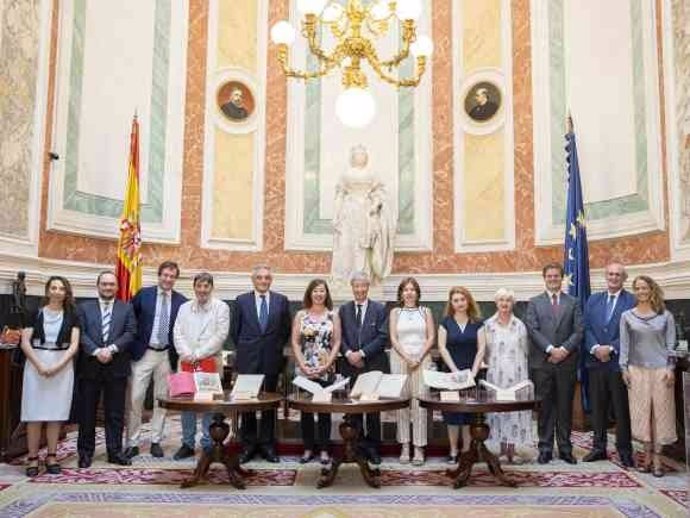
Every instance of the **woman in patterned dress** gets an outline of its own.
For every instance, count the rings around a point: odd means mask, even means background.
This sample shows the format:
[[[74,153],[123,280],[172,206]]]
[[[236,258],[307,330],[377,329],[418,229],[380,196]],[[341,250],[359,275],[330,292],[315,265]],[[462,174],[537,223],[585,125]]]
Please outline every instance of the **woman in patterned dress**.
[[[484,340],[484,335],[480,332],[483,325],[478,305],[469,290],[463,287],[454,287],[450,289],[444,317],[439,326],[438,333],[438,344],[440,355],[450,372],[456,373],[462,370],[471,369],[472,376],[476,378],[483,361],[485,347]],[[458,460],[458,454],[460,433],[462,429],[462,451],[468,451],[471,441],[469,427],[471,417],[467,414],[452,412],[443,412],[444,420],[447,425],[450,448],[448,462],[455,464]]]
[[[676,335],[673,315],[665,308],[662,290],[654,280],[647,276],[637,276],[632,285],[637,302],[635,307],[622,313],[620,324],[620,363],[623,379],[628,388],[630,412],[633,437],[645,444],[645,460],[638,470],[646,473],[651,471],[655,477],[663,477],[661,454],[663,446],[674,443],[677,439],[675,422],[674,372],[675,358],[671,353],[675,347]]]
[[[417,398],[428,395],[428,390],[423,381],[423,370],[428,368],[431,362],[429,355],[434,339],[434,321],[430,309],[420,305],[421,291],[417,281],[412,277],[403,279],[398,288],[397,297],[399,306],[391,311],[389,325],[390,336],[392,348],[390,358],[392,374],[408,374],[407,388],[408,396],[412,398],[409,408],[397,411],[397,438],[401,446],[400,463],[410,463],[410,442],[414,443],[414,453],[412,464],[418,466],[424,464],[424,448],[427,443],[427,411],[421,407]],[[414,432],[410,438],[410,426]]]
[[[341,335],[340,322],[337,313],[333,311],[333,305],[327,282],[321,279],[314,279],[307,287],[303,301],[303,309],[296,314],[292,328],[292,347],[296,362],[296,375],[301,375],[325,387],[334,381],[335,373],[335,361],[340,347]],[[301,432],[305,447],[300,463],[310,462],[314,457],[315,448],[320,449],[320,460],[323,465],[330,462],[329,452],[331,428],[331,415],[327,413],[318,413],[318,425],[315,438],[313,413],[301,412]]]
[[[493,316],[485,321],[483,333],[486,337],[488,366],[487,381],[501,388],[508,388],[529,378],[528,361],[529,344],[525,324],[513,314],[514,294],[511,290],[501,288],[494,294],[497,311]],[[532,425],[531,410],[506,413],[493,413],[488,415],[490,430],[490,444],[500,445],[500,455],[506,456],[509,463],[522,463],[533,448]]]

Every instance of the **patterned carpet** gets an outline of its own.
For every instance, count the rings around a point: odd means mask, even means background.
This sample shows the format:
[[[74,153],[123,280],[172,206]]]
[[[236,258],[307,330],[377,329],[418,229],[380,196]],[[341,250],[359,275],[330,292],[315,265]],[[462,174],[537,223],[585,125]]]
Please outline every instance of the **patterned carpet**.
[[[376,491],[365,486],[355,466],[342,467],[332,488],[315,490],[319,464],[300,465],[295,457],[283,457],[279,466],[257,461],[246,465],[254,472],[247,480],[248,489],[240,491],[226,485],[227,475],[220,465],[212,468],[207,484],[188,490],[179,490],[178,485],[194,468],[194,460],[173,461],[170,457],[179,444],[179,418],[170,419],[170,437],[164,444],[166,458],[157,459],[148,455],[148,444],[142,444],[142,454],[131,467],[117,467],[106,463],[102,432],[97,436],[97,457],[91,469],[79,469],[76,465],[76,436],[71,433],[60,445],[58,456],[63,467],[62,475],[53,476],[43,473],[32,481],[23,476],[23,458],[10,465],[0,464],[0,517],[153,517],[166,516],[289,518],[446,518],[459,516],[490,517],[570,518],[591,517],[690,517],[687,476],[684,466],[671,459],[665,459],[666,476],[660,479],[622,468],[615,457],[608,461],[571,466],[557,460],[546,466],[534,464],[507,467],[506,471],[518,482],[518,489],[499,487],[484,468],[475,469],[469,487],[453,490],[441,459],[431,459],[421,468],[400,465],[395,458],[385,458],[381,470],[382,489]],[[576,457],[582,457],[590,447],[589,437],[575,433],[574,440]]]

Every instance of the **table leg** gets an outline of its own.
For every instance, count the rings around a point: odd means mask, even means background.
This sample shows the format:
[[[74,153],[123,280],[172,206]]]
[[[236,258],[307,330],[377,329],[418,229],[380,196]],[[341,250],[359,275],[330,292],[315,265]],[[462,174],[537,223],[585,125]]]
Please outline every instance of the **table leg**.
[[[203,451],[193,475],[190,479],[185,480],[181,485],[182,488],[192,487],[198,484],[207,475],[210,465],[215,462],[223,464],[226,467],[231,485],[238,489],[245,489],[245,484],[244,477],[248,475],[248,471],[240,468],[239,457],[236,453],[225,447],[224,443],[229,434],[230,427],[225,420],[225,415],[220,413],[215,413],[209,428],[209,434],[213,442],[212,447],[210,452]]]
[[[371,469],[365,456],[357,449],[358,429],[354,426],[347,419],[339,425],[339,431],[344,443],[344,452],[341,459],[334,458],[330,467],[322,469],[320,478],[317,483],[318,489],[332,485],[341,464],[346,463],[356,463],[359,467],[362,475],[366,483],[372,487],[376,488],[380,487],[380,469]]]
[[[448,470],[447,475],[454,479],[454,488],[462,487],[467,484],[471,471],[473,465],[478,462],[486,462],[490,472],[503,485],[510,487],[516,487],[517,483],[509,478],[502,470],[498,457],[489,451],[485,444],[485,440],[489,437],[489,427],[485,422],[484,414],[474,414],[473,421],[470,426],[471,442],[469,450],[461,454],[458,467],[454,470]]]

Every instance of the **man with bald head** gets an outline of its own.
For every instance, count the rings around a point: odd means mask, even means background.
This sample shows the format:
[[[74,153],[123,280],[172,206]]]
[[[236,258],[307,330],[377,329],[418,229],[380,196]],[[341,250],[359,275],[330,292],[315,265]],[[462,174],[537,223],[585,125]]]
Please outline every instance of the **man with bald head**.
[[[608,264],[605,269],[607,290],[591,295],[585,307],[584,315],[585,331],[584,352],[589,375],[589,393],[592,410],[593,440],[593,450],[582,459],[587,462],[607,459],[607,434],[609,410],[612,407],[616,422],[616,446],[622,465],[633,467],[630,418],[627,388],[623,381],[619,362],[620,340],[619,334],[621,314],[635,305],[635,297],[624,289],[627,274],[624,265],[615,261]]]

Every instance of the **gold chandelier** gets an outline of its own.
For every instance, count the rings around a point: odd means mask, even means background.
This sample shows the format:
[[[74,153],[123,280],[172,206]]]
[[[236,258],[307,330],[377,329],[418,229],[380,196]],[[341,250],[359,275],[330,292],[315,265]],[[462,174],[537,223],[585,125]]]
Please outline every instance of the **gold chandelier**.
[[[301,23],[301,34],[306,39],[310,53],[318,61],[318,68],[313,71],[296,70],[289,65],[289,47],[294,43],[297,30],[287,21],[279,21],[271,28],[271,39],[277,46],[277,57],[283,71],[287,77],[305,80],[320,78],[339,68],[342,72],[342,84],[344,88],[336,103],[336,113],[344,124],[355,127],[365,126],[374,118],[375,106],[362,65],[366,62],[381,80],[397,87],[417,87],[425,72],[427,61],[433,50],[431,39],[426,36],[417,36],[416,21],[422,13],[422,0],[374,0],[366,2],[362,0],[297,0],[298,11],[303,15]],[[388,59],[380,59],[374,42],[388,33],[393,24],[399,24],[401,45],[397,53]],[[410,77],[399,78],[392,74],[411,54],[415,59],[416,65],[413,73]],[[332,50],[322,48],[320,34],[327,29],[336,40]]]

